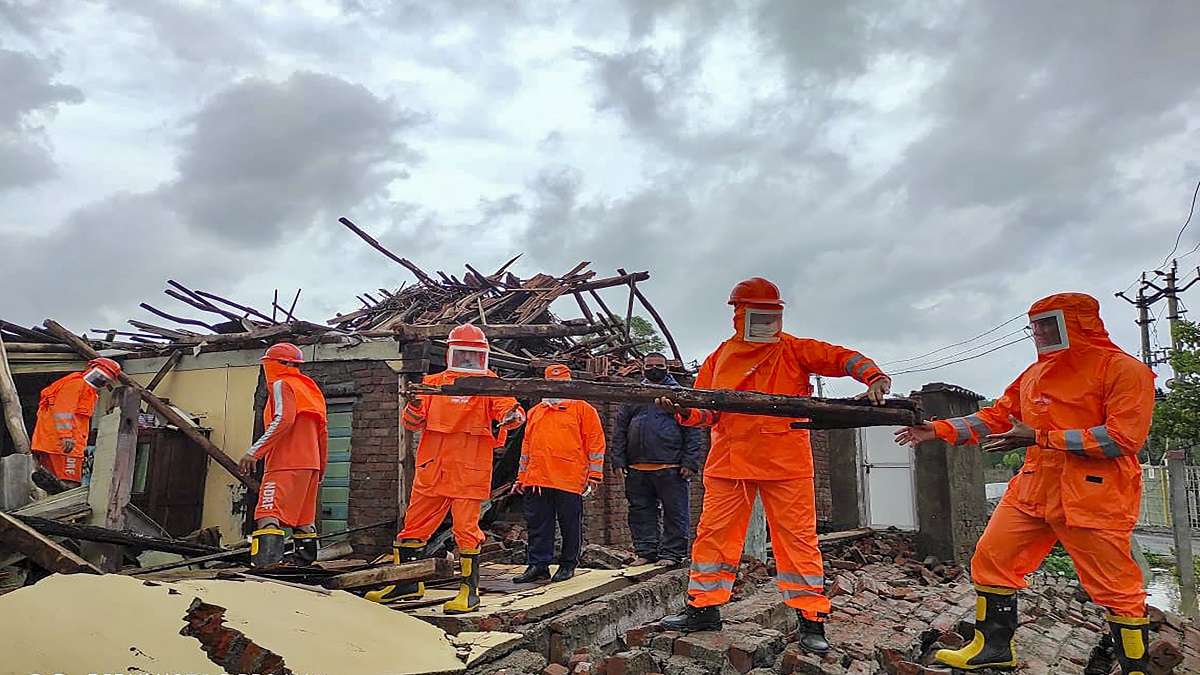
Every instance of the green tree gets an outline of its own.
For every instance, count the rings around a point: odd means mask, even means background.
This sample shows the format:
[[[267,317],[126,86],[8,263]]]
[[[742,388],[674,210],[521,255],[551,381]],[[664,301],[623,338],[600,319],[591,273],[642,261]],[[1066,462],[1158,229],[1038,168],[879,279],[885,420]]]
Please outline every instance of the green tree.
[[[635,341],[649,340],[639,348],[642,352],[659,351],[663,351],[668,346],[653,324],[644,317],[637,315],[633,315],[630,320],[630,331],[631,335]]]
[[[1200,329],[1195,322],[1180,321],[1173,332],[1175,348],[1169,351],[1169,362],[1177,375],[1166,383],[1166,395],[1156,405],[1151,432],[1152,439],[1149,450],[1151,463],[1160,463],[1169,442],[1172,447],[1184,447],[1190,449],[1193,464],[1197,463],[1197,450],[1200,446]]]

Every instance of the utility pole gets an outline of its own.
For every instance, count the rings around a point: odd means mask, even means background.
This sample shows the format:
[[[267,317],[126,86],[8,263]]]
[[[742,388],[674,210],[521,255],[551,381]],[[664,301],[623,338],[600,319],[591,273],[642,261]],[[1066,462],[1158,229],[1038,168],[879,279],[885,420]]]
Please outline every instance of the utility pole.
[[[1193,554],[1187,484],[1188,472],[1186,457],[1190,447],[1172,447],[1171,439],[1164,439],[1166,446],[1172,528],[1181,588],[1181,610],[1186,616],[1197,618],[1195,567]],[[1171,347],[1176,348],[1175,338],[1177,325],[1180,319],[1178,296],[1200,280],[1200,273],[1183,287],[1179,287],[1177,261],[1173,260],[1169,272],[1154,271],[1165,280],[1165,288],[1160,287],[1142,275],[1136,301],[1130,300],[1122,292],[1116,295],[1135,305],[1138,312],[1137,323],[1140,327],[1142,360],[1150,368],[1169,361],[1156,359],[1150,343],[1150,308],[1159,301],[1165,298],[1168,304],[1168,318],[1170,323]]]
[[[1188,480],[1188,468],[1185,455],[1190,448],[1182,447],[1170,448],[1169,439],[1166,453],[1171,496],[1171,504],[1174,541],[1180,578],[1182,609],[1186,615],[1193,618],[1197,616],[1195,573],[1191,534],[1191,527],[1187,488]],[[1171,349],[1176,348],[1177,325],[1180,319],[1178,305],[1178,286],[1177,262],[1173,260],[1170,270],[1165,276],[1168,313],[1171,335]]]

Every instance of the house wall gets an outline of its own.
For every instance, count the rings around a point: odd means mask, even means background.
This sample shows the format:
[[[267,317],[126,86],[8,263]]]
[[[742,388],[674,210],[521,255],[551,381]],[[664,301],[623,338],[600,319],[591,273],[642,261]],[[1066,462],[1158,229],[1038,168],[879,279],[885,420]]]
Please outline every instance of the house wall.
[[[174,405],[201,418],[201,426],[211,429],[210,440],[232,458],[238,459],[251,444],[254,425],[254,395],[260,373],[257,365],[225,365],[221,367],[175,370],[168,374],[155,390],[156,395],[169,400]],[[204,494],[202,527],[219,527],[225,544],[241,540],[244,514],[243,500],[245,488],[213,460],[209,459]],[[131,377],[143,385],[153,379],[154,372],[131,372]],[[136,370],[127,365],[127,371]]]

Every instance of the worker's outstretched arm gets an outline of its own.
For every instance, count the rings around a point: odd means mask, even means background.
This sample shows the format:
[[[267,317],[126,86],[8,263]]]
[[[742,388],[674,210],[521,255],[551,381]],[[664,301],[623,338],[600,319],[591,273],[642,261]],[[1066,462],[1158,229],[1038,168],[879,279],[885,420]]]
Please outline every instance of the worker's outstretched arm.
[[[1108,368],[1105,385],[1105,420],[1103,424],[1084,429],[1036,429],[1037,446],[1069,452],[1078,456],[1099,459],[1109,459],[1137,455],[1146,440],[1152,420],[1154,405],[1154,376],[1151,371],[1132,359],[1113,359]]]
[[[931,424],[938,438],[953,445],[980,444],[987,436],[1007,432],[1013,428],[1012,418],[1021,419],[1019,398],[1021,377],[1007,387],[1004,394],[992,405],[966,416],[936,421]]]
[[[812,339],[801,339],[798,343],[798,357],[806,370],[814,374],[829,377],[851,377],[864,384],[869,385],[886,376],[873,360],[856,351],[841,346]]]
[[[674,403],[664,397],[656,402],[663,408],[674,412],[678,423],[684,426],[706,428],[715,426],[719,420],[719,412],[696,408],[685,408]],[[712,389],[714,354],[704,361],[699,371],[693,389]]]

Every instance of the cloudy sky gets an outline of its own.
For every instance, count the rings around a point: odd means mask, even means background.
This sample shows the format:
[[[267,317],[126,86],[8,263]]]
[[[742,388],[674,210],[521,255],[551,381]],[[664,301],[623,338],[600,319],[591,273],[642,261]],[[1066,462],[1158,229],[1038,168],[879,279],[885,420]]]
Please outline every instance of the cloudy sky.
[[[517,273],[565,272],[583,259],[604,276],[621,267],[652,272],[644,289],[666,317],[688,358],[701,358],[729,332],[728,290],[738,279],[759,274],[778,282],[788,300],[787,330],[857,347],[882,362],[913,357],[982,333],[1025,310],[1033,299],[1057,290],[1083,290],[1098,297],[1118,343],[1137,350],[1132,308],[1112,296],[1169,253],[1200,176],[1200,69],[1196,49],[1200,4],[1105,2],[839,2],[691,0],[616,0],[579,2],[322,0],[295,2],[124,0],[0,0],[0,316],[27,325],[52,316],[78,330],[117,327],[127,318],[148,319],[138,302],[181,309],[160,293],[167,278],[268,306],[272,289],[303,289],[302,316],[318,321],[355,306],[354,293],[408,281],[407,272],[369,249],[335,222],[344,214],[423,268],[460,274],[466,261],[485,271],[523,251]],[[896,377],[900,391],[941,379],[994,395],[1033,358],[1028,342],[954,366]],[[895,371],[969,356],[1013,340],[1014,322],[970,344],[887,367]],[[1199,223],[1182,235],[1180,254],[1200,243]],[[834,383],[833,394],[855,394],[856,384]]]

